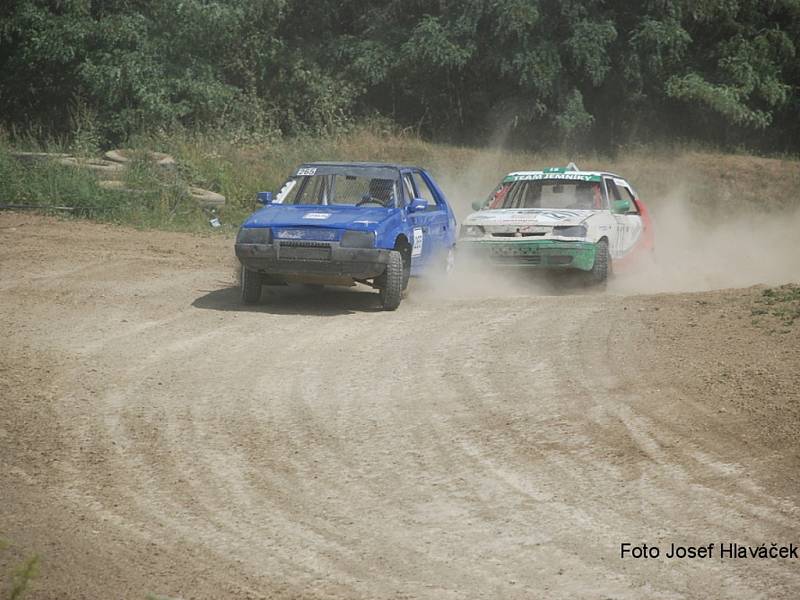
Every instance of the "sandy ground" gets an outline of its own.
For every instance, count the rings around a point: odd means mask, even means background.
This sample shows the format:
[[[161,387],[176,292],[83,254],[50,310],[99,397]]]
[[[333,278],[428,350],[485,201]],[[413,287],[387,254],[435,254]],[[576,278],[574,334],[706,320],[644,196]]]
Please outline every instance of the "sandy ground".
[[[800,561],[784,559],[666,559],[669,545],[800,543],[800,321],[787,328],[750,315],[760,288],[659,295],[579,294],[442,294],[417,283],[396,313],[379,312],[375,295],[362,289],[315,293],[296,288],[278,290],[253,309],[239,307],[230,241],[6,214],[0,218],[0,534],[12,545],[0,553],[0,571],[5,577],[25,556],[40,555],[40,571],[26,598],[144,598],[148,593],[178,598],[799,598]],[[620,559],[622,542],[661,546],[659,559]]]

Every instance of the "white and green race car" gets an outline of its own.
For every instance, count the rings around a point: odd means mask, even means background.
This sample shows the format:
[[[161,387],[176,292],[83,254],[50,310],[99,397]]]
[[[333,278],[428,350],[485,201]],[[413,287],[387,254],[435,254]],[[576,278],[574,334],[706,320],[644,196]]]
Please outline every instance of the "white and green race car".
[[[482,260],[494,265],[518,268],[573,269],[588,272],[590,279],[604,283],[612,269],[623,268],[653,249],[653,230],[647,209],[627,180],[615,174],[601,171],[581,171],[572,163],[565,168],[548,168],[541,171],[514,172],[506,175],[486,201],[473,203],[474,212],[462,222],[458,244],[459,258]]]

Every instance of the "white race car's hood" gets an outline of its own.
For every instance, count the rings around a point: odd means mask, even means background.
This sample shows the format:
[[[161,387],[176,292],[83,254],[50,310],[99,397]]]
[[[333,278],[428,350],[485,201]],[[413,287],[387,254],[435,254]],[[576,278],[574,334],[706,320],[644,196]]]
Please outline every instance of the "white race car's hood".
[[[591,210],[553,209],[489,209],[472,213],[464,220],[463,225],[497,226],[564,226],[579,225],[598,211]]]

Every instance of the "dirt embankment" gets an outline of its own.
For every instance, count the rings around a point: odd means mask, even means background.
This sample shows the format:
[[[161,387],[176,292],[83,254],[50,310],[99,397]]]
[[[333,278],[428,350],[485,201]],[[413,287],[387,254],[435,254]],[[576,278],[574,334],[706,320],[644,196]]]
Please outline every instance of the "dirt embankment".
[[[31,587],[30,598],[143,598],[147,592],[185,598],[566,598],[797,597],[800,581],[796,560],[620,560],[619,543],[796,543],[800,535],[800,457],[797,444],[800,431],[800,324],[763,311],[763,288],[636,296],[618,294],[536,295],[488,290],[451,295],[416,284],[397,313],[378,312],[376,298],[364,290],[276,290],[258,307],[241,309],[233,283],[230,241],[0,214],[0,524],[13,546],[0,554],[0,573],[33,552],[41,555],[41,573]]]

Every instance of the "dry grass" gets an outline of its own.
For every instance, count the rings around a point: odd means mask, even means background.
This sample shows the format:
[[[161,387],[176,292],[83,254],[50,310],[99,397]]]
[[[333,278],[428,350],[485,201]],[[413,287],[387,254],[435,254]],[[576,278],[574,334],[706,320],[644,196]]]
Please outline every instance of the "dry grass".
[[[484,198],[506,172],[566,164],[573,159],[581,168],[610,170],[631,179],[644,199],[657,202],[677,197],[703,209],[723,216],[732,201],[741,210],[787,209],[797,205],[800,186],[800,161],[772,159],[680,149],[637,148],[611,159],[594,155],[566,155],[560,152],[536,153],[435,144],[395,132],[366,128],[343,135],[324,139],[304,138],[246,145],[201,135],[149,137],[137,140],[137,144],[174,154],[189,172],[188,177],[200,185],[221,193],[230,200],[225,215],[229,221],[241,219],[255,206],[254,199],[257,191],[278,189],[288,175],[299,163],[321,160],[383,161],[415,164],[430,169],[461,216],[465,215],[473,201]]]
[[[723,220],[733,203],[738,214],[744,211],[784,210],[797,207],[800,184],[800,162],[680,149],[637,148],[621,153],[612,159],[594,155],[567,155],[561,152],[535,153],[435,144],[398,132],[373,126],[330,138],[303,138],[242,144],[214,135],[190,134],[154,134],[133,139],[131,147],[170,153],[179,160],[179,180],[222,193],[229,201],[221,213],[222,221],[234,227],[255,208],[255,195],[258,191],[279,189],[288,174],[300,163],[321,160],[385,161],[415,164],[430,169],[461,217],[468,213],[471,202],[485,198],[502,176],[510,171],[565,164],[572,160],[584,169],[605,169],[617,172],[631,180],[643,198],[652,206],[679,200]],[[138,225],[185,229],[208,228],[207,216],[199,212],[159,225],[164,210],[150,218],[141,211],[132,211],[130,222]],[[2,191],[12,183],[0,181]],[[130,198],[120,198],[120,202],[130,202]]]

